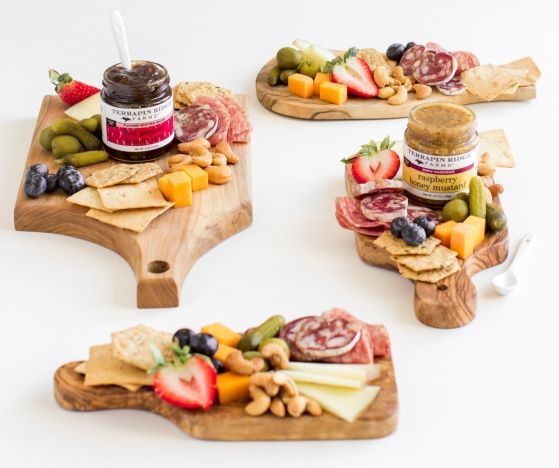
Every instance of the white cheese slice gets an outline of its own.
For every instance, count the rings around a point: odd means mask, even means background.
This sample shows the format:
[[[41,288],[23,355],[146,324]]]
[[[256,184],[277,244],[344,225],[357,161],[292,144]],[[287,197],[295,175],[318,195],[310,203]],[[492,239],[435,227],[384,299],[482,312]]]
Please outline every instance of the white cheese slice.
[[[293,371],[304,372],[312,374],[319,374],[337,377],[353,379],[365,382],[376,379],[380,376],[380,367],[376,364],[338,364],[320,363],[298,362],[290,362],[287,367],[287,370]]]
[[[302,382],[327,385],[341,387],[356,388],[360,388],[364,386],[364,380],[359,380],[350,378],[338,377],[329,375],[295,371],[287,370],[280,371],[297,383]]]
[[[354,422],[358,417],[371,403],[376,397],[380,389],[378,386],[366,386],[359,389],[355,389],[304,383],[297,383],[300,394],[314,400],[325,410],[342,419],[349,422]]]
[[[66,116],[79,121],[83,119],[89,118],[101,112],[100,107],[100,93],[97,93],[79,102],[67,109],[65,111]]]

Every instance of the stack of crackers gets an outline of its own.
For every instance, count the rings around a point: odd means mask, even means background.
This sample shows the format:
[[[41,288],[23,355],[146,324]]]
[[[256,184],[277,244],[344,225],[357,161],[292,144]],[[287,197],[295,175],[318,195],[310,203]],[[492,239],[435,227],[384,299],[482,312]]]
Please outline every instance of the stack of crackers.
[[[423,243],[417,246],[411,246],[407,244],[401,239],[395,237],[390,231],[386,231],[374,241],[374,244],[390,253],[392,259],[396,264],[401,275],[411,280],[431,283],[435,283],[459,271],[460,265],[457,259],[457,253],[447,248],[440,244],[440,240],[432,236],[427,238]]]
[[[141,325],[123,331],[112,334],[112,343],[90,347],[88,360],[78,365],[74,370],[79,373],[84,375],[84,385],[88,386],[111,385],[116,385],[131,391],[136,391],[143,386],[151,386],[153,382],[153,376],[147,372],[153,365],[153,358],[149,348],[149,344],[156,346],[160,349],[164,356],[168,357],[173,353],[169,350],[173,339],[170,333],[162,332],[145,326]]]
[[[157,163],[145,163],[143,164],[118,164],[92,173],[86,180],[87,187],[67,198],[68,202],[91,208],[85,215],[99,221],[117,227],[137,232],[143,232],[151,222],[174,204],[164,199],[159,189],[155,177],[163,171]]]

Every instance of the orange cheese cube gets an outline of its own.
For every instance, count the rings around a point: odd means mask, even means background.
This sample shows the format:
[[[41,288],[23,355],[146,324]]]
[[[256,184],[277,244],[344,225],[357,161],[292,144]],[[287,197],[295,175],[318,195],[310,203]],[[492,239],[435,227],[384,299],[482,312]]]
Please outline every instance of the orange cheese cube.
[[[452,229],[456,226],[457,222],[453,221],[447,221],[436,226],[434,234],[433,233],[434,237],[438,238],[445,247],[450,247],[451,235]]]
[[[158,181],[158,185],[161,192],[166,199],[175,203],[175,207],[180,207],[192,205],[192,185],[190,177],[184,172],[178,171],[176,172],[167,174],[161,177]]]
[[[347,86],[342,84],[335,83],[329,82],[325,82],[320,85],[320,99],[331,103],[340,105],[347,101]]]
[[[232,347],[236,347],[237,344],[241,337],[241,335],[220,323],[215,323],[206,325],[201,328],[201,332],[206,333],[212,335],[216,338],[219,343]]]
[[[240,375],[230,372],[225,372],[218,375],[216,385],[219,401],[222,404],[226,404],[248,398],[249,394],[249,376]]]
[[[458,253],[458,256],[463,259],[467,259],[474,251],[477,233],[476,229],[471,224],[459,223],[452,229],[451,236],[450,248]]]
[[[238,351],[237,349],[227,345],[220,343],[219,342],[218,347],[218,348],[216,352],[213,357],[222,362],[225,362],[227,356],[233,352]]]
[[[330,82],[330,74],[326,73],[318,72],[320,73],[317,73],[314,79],[313,86],[313,94],[319,96],[320,94],[320,87],[323,83],[328,82]]]
[[[191,179],[192,187],[193,192],[209,188],[208,187],[208,173],[201,168],[195,164],[184,166],[181,170],[185,172]]]
[[[298,73],[294,73],[288,77],[288,89],[291,93],[304,98],[310,98],[313,94],[313,80],[308,76]]]
[[[471,215],[463,223],[473,226],[476,231],[475,247],[479,246],[483,241],[485,237],[485,231],[486,219],[482,218]]]

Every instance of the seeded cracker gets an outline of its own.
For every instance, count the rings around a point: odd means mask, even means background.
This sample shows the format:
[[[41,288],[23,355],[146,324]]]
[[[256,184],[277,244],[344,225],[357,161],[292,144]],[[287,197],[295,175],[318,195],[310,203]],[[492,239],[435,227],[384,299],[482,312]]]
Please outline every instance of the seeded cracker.
[[[91,209],[85,214],[87,216],[109,225],[137,232],[143,232],[153,220],[166,211],[174,204],[170,203],[165,207],[153,208],[133,209],[123,210],[110,213],[95,209]]]
[[[418,246],[411,246],[407,244],[401,239],[394,237],[389,231],[385,231],[382,235],[377,238],[373,243],[379,247],[384,249],[392,255],[426,255],[431,254],[437,245],[440,244],[440,240],[432,236],[427,238],[423,243]]]
[[[154,163],[144,163],[142,164],[136,164],[136,173],[130,177],[121,182],[124,184],[136,184],[142,182],[155,176],[162,173],[162,169],[158,164]]]
[[[86,187],[67,198],[67,201],[71,203],[107,212],[112,212],[112,210],[107,209],[103,204],[96,188],[90,187]]]
[[[154,178],[137,184],[128,184],[102,188],[98,190],[103,206],[112,211],[140,208],[167,207],[170,204],[162,195]]]
[[[447,267],[457,262],[456,258],[457,254],[456,252],[441,245],[438,245],[430,255],[403,255],[393,256],[393,259],[400,265],[419,273],[426,271],[439,269]]]
[[[117,164],[106,169],[100,170],[93,173],[85,179],[86,185],[98,188],[110,187],[111,186],[116,185],[133,176],[138,170],[137,165],[125,164]]]
[[[172,333],[163,332],[141,325],[135,327],[118,332],[112,333],[112,349],[114,356],[127,363],[145,370],[149,370],[153,365],[153,358],[149,348],[148,344],[151,343],[160,349],[164,355],[170,358],[171,356],[170,346],[172,342]]]
[[[402,265],[398,264],[398,268],[401,275],[411,280],[424,282],[431,283],[436,283],[441,280],[459,271],[460,267],[458,262],[455,258],[453,263],[446,267],[433,270],[424,271],[419,273],[412,270]]]

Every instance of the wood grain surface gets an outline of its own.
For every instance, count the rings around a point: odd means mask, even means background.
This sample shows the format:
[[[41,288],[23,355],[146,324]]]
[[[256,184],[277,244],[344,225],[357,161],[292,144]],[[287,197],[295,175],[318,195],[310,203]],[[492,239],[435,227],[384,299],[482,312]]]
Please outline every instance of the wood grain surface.
[[[258,74],[256,80],[256,94],[258,99],[265,108],[282,115],[296,118],[312,120],[347,120],[370,119],[386,119],[407,117],[411,109],[421,103],[437,101],[450,102],[458,104],[471,104],[488,102],[469,92],[455,96],[448,96],[439,92],[434,88],[431,96],[423,100],[417,100],[414,93],[410,93],[407,101],[400,105],[391,105],[381,99],[369,99],[351,98],[345,103],[341,105],[329,104],[315,96],[307,99],[296,96],[290,93],[285,85],[272,86],[268,85],[267,80],[268,71],[277,63],[275,58],[265,64]],[[514,94],[498,96],[494,101],[519,101],[535,99],[536,95],[536,86],[527,86],[518,88]]]
[[[252,220],[250,146],[246,144],[234,144],[233,149],[240,157],[240,162],[232,167],[233,177],[229,183],[221,186],[212,185],[206,190],[194,193],[192,206],[169,210],[153,221],[144,232],[140,233],[114,227],[85,216],[88,208],[74,205],[66,201],[66,196],[60,191],[32,200],[25,196],[23,189],[25,174],[23,174],[14,210],[15,230],[56,233],[75,237],[99,244],[118,253],[128,262],[135,274],[137,282],[137,305],[141,308],[172,307],[178,306],[182,284],[192,265],[206,252],[224,240],[249,226]],[[57,96],[45,96],[37,121],[25,167],[38,163],[46,163],[52,173],[60,166],[55,163],[51,154],[39,145],[39,132],[58,118],[63,117],[65,106]],[[117,163],[111,160],[105,163],[80,169],[85,177],[94,171]],[[238,96],[239,101],[246,107],[248,96]],[[167,168],[166,156],[158,161],[163,169]],[[168,154],[176,154],[175,147]]]
[[[92,411],[114,409],[137,409],[149,411],[161,415],[175,424],[183,431],[196,438],[215,440],[313,440],[336,439],[367,439],[385,437],[396,430],[398,419],[398,395],[393,366],[391,358],[384,358],[377,361],[382,370],[382,376],[371,384],[382,386],[377,397],[356,421],[349,423],[327,413],[319,417],[305,415],[299,418],[279,418],[269,414],[257,417],[246,415],[242,404],[218,405],[207,411],[188,411],[166,403],[157,397],[151,387],[143,387],[136,392],[132,392],[117,386],[84,387],[84,377],[73,370],[81,362],[72,362],[64,365],[57,370],[54,376],[54,395],[60,406],[67,410],[78,411]]]

